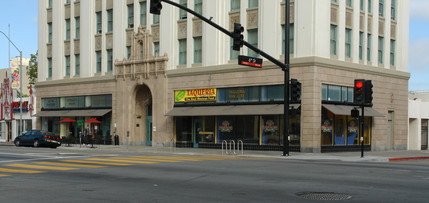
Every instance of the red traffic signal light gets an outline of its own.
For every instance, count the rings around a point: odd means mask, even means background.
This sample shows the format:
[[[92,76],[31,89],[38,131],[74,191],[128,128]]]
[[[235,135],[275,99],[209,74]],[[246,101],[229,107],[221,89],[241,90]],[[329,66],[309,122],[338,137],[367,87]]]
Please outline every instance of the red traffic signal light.
[[[365,101],[365,80],[361,79],[358,79],[354,81],[354,103],[358,105],[363,105]]]

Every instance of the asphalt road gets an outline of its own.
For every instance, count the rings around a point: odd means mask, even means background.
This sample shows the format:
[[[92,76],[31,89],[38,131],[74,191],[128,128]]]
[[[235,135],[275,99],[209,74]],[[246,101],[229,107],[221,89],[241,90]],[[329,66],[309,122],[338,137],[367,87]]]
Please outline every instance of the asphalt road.
[[[391,163],[353,162],[344,162],[336,160],[298,160],[254,157],[240,158],[221,156],[196,156],[172,154],[134,153],[118,153],[82,151],[61,149],[16,147],[6,146],[0,148],[0,202],[197,202],[311,202],[315,200],[344,200],[350,202],[429,202],[429,162],[423,160]]]

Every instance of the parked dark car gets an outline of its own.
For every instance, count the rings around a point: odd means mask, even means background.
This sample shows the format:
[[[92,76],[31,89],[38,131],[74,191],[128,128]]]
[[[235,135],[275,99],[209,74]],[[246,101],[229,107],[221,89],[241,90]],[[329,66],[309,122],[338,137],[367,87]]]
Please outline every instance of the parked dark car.
[[[15,138],[14,142],[15,146],[30,146],[37,147],[44,146],[54,148],[56,148],[61,145],[61,138],[53,133],[52,132],[37,130],[30,130]]]

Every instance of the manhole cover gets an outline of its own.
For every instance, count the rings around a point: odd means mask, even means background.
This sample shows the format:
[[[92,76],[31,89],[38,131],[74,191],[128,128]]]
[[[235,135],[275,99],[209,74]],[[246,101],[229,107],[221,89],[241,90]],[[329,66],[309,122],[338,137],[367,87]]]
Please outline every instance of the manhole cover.
[[[298,196],[305,199],[314,200],[346,200],[351,199],[351,196],[346,194],[329,192],[304,192],[302,193],[298,193],[297,196]]]

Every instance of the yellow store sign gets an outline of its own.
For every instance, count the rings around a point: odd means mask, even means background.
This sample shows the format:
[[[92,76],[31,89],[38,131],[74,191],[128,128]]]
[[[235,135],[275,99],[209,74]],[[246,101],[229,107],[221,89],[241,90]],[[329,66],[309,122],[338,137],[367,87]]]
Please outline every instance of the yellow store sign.
[[[216,101],[216,89],[214,88],[209,88],[207,89],[200,89],[180,90],[176,90],[175,93],[175,102],[191,102],[210,101]]]

